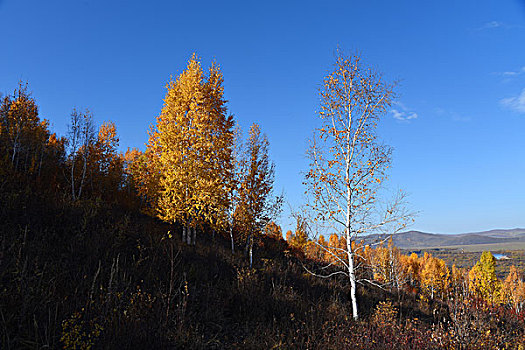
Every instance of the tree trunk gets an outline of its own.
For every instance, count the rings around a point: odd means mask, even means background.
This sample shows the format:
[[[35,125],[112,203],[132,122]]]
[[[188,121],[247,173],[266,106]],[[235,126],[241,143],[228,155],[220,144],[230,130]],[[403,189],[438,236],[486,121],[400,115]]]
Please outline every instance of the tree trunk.
[[[231,224],[229,230],[231,241],[231,246],[232,256],[234,253],[234,244],[233,231],[232,226]]]
[[[84,161],[82,175],[81,180],[79,186],[79,190],[77,198],[80,198],[81,196],[84,183],[86,175],[87,167],[87,155],[88,154],[84,155],[83,160]],[[86,151],[87,153],[87,150]]]
[[[347,241],[348,257],[348,265],[349,269],[348,273],[350,282],[350,293],[352,305],[352,313],[354,320],[358,320],[358,313],[356,293],[356,280],[354,264],[354,260],[353,253],[351,250],[351,245],[350,241]]]
[[[249,259],[250,269],[252,268],[253,260],[253,236],[252,239],[250,241],[249,255]]]
[[[187,226],[189,227],[186,227],[186,238],[185,242],[189,245],[195,245],[196,239],[196,228],[191,226]]]
[[[352,141],[349,135],[346,146],[347,156],[345,174],[346,184],[347,182],[346,205],[346,234],[347,251],[348,265],[348,273],[351,289],[350,293],[352,305],[352,312],[354,320],[358,320],[358,314],[356,292],[356,281],[354,261],[354,255],[352,247],[352,234],[351,230],[352,216],[352,191],[350,173],[350,166],[352,151],[351,153],[352,145]],[[349,125],[351,125],[352,118],[351,111],[349,111]]]
[[[75,200],[76,198],[74,175],[76,153],[72,153],[71,160],[72,158],[71,171],[71,181],[72,199]]]
[[[182,242],[185,243],[187,242],[187,227],[184,225],[183,224],[182,231]]]

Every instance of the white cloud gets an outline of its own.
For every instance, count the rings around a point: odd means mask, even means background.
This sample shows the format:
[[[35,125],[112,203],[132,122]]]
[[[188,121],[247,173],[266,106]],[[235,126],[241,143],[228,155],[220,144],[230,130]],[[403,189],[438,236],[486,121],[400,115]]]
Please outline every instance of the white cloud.
[[[519,69],[515,71],[508,71],[500,73],[499,74],[504,77],[510,78],[511,77],[515,77],[520,75],[525,74],[525,66],[524,66]]]
[[[506,23],[497,21],[491,21],[485,23],[479,27],[473,29],[479,31],[497,29],[503,29],[507,30],[512,29],[523,29],[524,27],[523,25],[511,24]]]
[[[400,102],[398,102],[394,104],[400,107],[399,109],[392,109],[391,112],[394,118],[401,121],[409,121],[418,118],[418,114],[415,112],[409,110],[405,105]]]
[[[503,25],[503,23],[496,21],[492,21],[484,24],[480,29],[492,29],[496,28],[504,26]]]
[[[513,97],[505,98],[500,101],[502,105],[515,111],[521,113],[525,113],[525,87],[518,96]]]

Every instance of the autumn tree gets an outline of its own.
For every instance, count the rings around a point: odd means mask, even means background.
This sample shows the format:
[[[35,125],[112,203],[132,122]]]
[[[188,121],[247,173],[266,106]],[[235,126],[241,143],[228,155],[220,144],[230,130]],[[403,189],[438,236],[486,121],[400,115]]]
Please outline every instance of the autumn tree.
[[[233,131],[234,135],[232,154],[232,169],[228,197],[229,195],[229,206],[227,210],[228,228],[231,246],[231,251],[234,255],[235,249],[234,228],[236,224],[235,213],[239,204],[241,199],[240,197],[241,179],[243,175],[243,168],[244,160],[243,153],[242,130],[238,124]]]
[[[169,82],[161,114],[157,119],[157,125],[152,128],[144,157],[143,172],[138,181],[141,193],[147,201],[149,211],[163,220],[173,223],[181,223],[183,227],[183,240],[195,245],[196,227],[225,228],[227,221],[227,213],[232,174],[233,117],[227,114],[226,103],[223,94],[223,76],[217,64],[213,63],[205,75],[198,59],[194,53],[185,70],[176,79]]]
[[[419,275],[420,273],[420,264],[418,256],[416,253],[411,253],[409,256],[405,255],[401,256],[402,261],[408,282],[410,284],[414,287],[420,279]]]
[[[296,221],[296,225],[295,232],[288,237],[288,244],[293,247],[303,252],[309,240],[308,237],[307,227],[305,219],[299,215],[295,216]]]
[[[143,152],[136,148],[128,148],[122,157],[122,191],[123,203],[134,208],[138,208],[142,207],[143,199],[139,192],[140,185],[139,184],[141,176],[145,171],[146,164],[144,154]]]
[[[95,136],[95,128],[92,113],[87,109],[83,112],[73,109],[68,127],[68,137],[67,141],[69,150],[68,160],[69,170],[69,176],[68,178],[71,190],[71,195],[74,200],[80,198],[85,185],[88,172],[88,164]]]
[[[271,237],[275,239],[282,239],[282,230],[280,226],[275,223],[276,222],[271,221],[265,226],[264,231],[265,235],[269,237]]]
[[[438,258],[433,257],[431,254],[425,253],[421,260],[420,281],[422,297],[425,299],[435,299],[437,296],[443,300],[447,297],[448,293],[450,272],[444,261]]]
[[[114,199],[121,186],[123,179],[123,168],[124,156],[118,153],[119,140],[114,122],[105,122],[100,127],[96,139],[91,143],[90,147],[88,165],[90,175],[91,193],[98,195],[106,199]]]
[[[2,98],[0,105],[0,137],[1,165],[25,175],[39,176],[41,172],[46,155],[50,155],[47,148],[49,139],[51,135],[48,129],[50,123],[46,120],[40,120],[38,112],[38,108],[35,101],[29,92],[27,84],[20,82],[18,87],[13,93]]]
[[[329,224],[334,232],[345,237],[346,241],[344,269],[340,271],[348,276],[350,284],[350,293],[352,301],[353,317],[358,318],[356,291],[356,285],[359,281],[356,277],[356,255],[352,245],[360,236],[386,229],[392,234],[402,227],[409,215],[402,210],[401,205],[403,199],[402,195],[382,209],[378,199],[380,187],[385,179],[391,158],[391,148],[384,145],[378,140],[376,129],[379,121],[389,109],[394,98],[393,85],[385,82],[381,75],[365,65],[357,54],[348,56],[337,50],[333,70],[325,77],[323,87],[320,93],[320,108],[319,115],[322,125],[314,134],[308,154],[311,162],[309,171],[306,178],[312,207],[318,214],[317,219]]]
[[[496,278],[495,267],[496,261],[493,255],[488,251],[484,251],[481,256],[480,259],[473,268],[469,271],[469,289],[476,295],[490,304],[500,301],[502,296],[501,291],[501,282]]]
[[[273,196],[273,188],[275,169],[274,163],[268,158],[269,144],[266,135],[262,134],[258,125],[254,123],[250,129],[248,138],[245,145],[239,168],[239,183],[237,204],[234,215],[235,224],[238,230],[242,232],[245,238],[245,251],[248,256],[251,267],[253,260],[253,253],[254,239],[260,234],[267,223],[277,216],[280,211],[282,202],[282,196]]]
[[[42,183],[50,189],[57,190],[65,180],[63,174],[65,168],[67,139],[64,137],[57,137],[56,133],[52,133],[46,143],[44,156],[42,160],[42,168],[39,172]]]
[[[462,268],[458,268],[455,264],[452,267],[450,274],[450,285],[451,283],[450,291],[450,295],[455,299],[464,299],[468,297],[469,291],[469,281],[468,270]]]
[[[503,292],[505,299],[506,303],[508,304],[518,313],[522,310],[525,303],[525,284],[523,281],[523,276],[513,264],[510,268],[509,273],[503,283]]]
[[[324,235],[319,235],[319,236],[316,241],[312,241],[312,246],[316,247],[312,249],[312,255],[315,259],[319,261],[323,261],[325,258],[325,252],[323,247],[327,247],[328,243],[325,238]]]
[[[408,281],[408,272],[403,263],[402,255],[398,248],[393,245],[393,240],[390,238],[386,247],[382,244],[375,249],[371,259],[369,261],[374,272],[374,279],[386,286],[390,286],[394,287],[398,290]]]

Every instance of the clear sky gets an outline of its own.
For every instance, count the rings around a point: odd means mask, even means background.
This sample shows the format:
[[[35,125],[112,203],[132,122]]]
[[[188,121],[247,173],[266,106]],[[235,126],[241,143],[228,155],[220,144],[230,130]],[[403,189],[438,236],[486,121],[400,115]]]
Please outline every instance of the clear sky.
[[[309,165],[305,155],[308,139],[317,124],[318,89],[333,60],[333,52],[338,45],[346,51],[358,50],[364,60],[384,73],[388,79],[399,79],[399,101],[379,129],[383,139],[395,149],[389,185],[409,192],[410,209],[420,212],[412,228],[428,232],[455,233],[501,228],[525,227],[525,1],[450,1],[359,1],[343,0],[321,1],[216,1],[0,0],[0,92],[11,93],[19,80],[27,81],[40,107],[40,116],[50,120],[52,130],[64,136],[72,107],[91,108],[98,124],[110,119],[117,124],[123,151],[128,147],[144,148],[147,137],[146,131],[160,111],[168,77],[181,73],[192,52],[197,52],[206,66],[214,59],[220,64],[225,78],[225,93],[230,111],[245,131],[253,121],[259,123],[270,139],[271,155],[276,164],[276,189],[284,192],[290,205],[297,208],[303,201],[303,174]],[[280,220],[285,230],[291,227],[286,209]]]

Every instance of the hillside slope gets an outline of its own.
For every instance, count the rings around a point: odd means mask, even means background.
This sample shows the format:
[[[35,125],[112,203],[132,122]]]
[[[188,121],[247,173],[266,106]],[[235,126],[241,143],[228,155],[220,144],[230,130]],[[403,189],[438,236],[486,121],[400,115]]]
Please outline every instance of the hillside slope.
[[[514,242],[525,242],[525,229],[515,229],[511,230],[494,230],[474,233],[454,234],[441,234],[427,233],[416,231],[411,231],[399,233],[392,236],[393,242],[397,247],[404,249],[410,249],[453,246],[484,244],[496,244]],[[377,242],[389,237],[384,235],[370,235],[363,237],[366,244],[371,244]]]
[[[398,348],[404,348],[396,337],[410,337],[415,341],[427,341],[425,327],[393,330],[389,328],[380,332],[370,323],[352,321],[346,278],[320,279],[304,272],[303,261],[290,251],[285,241],[262,237],[255,250],[255,265],[251,270],[242,252],[231,253],[228,239],[200,232],[195,247],[184,245],[178,236],[179,229],[138,213],[98,201],[71,202],[67,200],[25,195],[20,193],[0,193],[3,205],[0,209],[2,240],[0,247],[0,308],[2,315],[0,333],[1,349],[14,349],[23,347],[135,349],[152,348],[219,349],[259,349],[282,348],[309,349],[371,348],[372,344],[396,342]],[[432,310],[420,309],[415,300],[371,287],[360,287],[359,292],[359,308],[365,322],[381,300],[404,301],[400,308],[402,320],[416,318],[428,325],[444,317],[446,310],[438,303]]]

